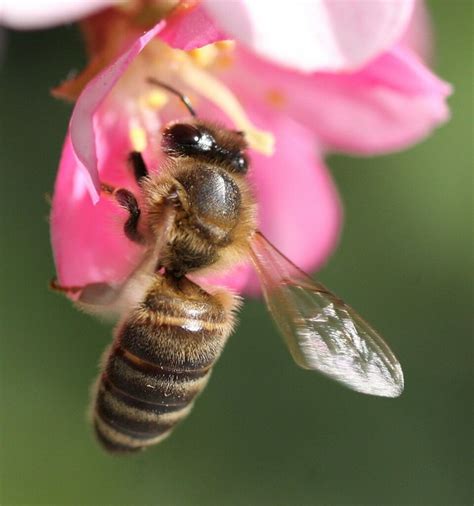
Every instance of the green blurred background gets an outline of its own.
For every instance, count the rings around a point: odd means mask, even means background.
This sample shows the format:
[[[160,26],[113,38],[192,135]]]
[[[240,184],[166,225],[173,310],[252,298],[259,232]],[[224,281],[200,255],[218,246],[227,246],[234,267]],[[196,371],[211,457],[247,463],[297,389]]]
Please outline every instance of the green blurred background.
[[[404,366],[407,391],[397,400],[363,397],[294,365],[259,300],[246,303],[238,332],[232,337],[206,391],[189,420],[164,444],[136,457],[115,459],[102,453],[92,439],[85,417],[89,386],[95,375],[99,356],[111,337],[108,327],[76,311],[69,302],[46,290],[53,270],[48,234],[46,193],[51,190],[70,107],[48,97],[48,90],[83,60],[80,39],[74,27],[30,33],[9,33],[6,55],[0,71],[0,145],[2,246],[1,251],[1,504],[141,504],[174,505],[471,504],[470,466],[471,420],[472,201],[472,2],[438,0],[430,3],[437,39],[436,71],[456,87],[450,102],[454,118],[426,141],[405,153],[371,159],[332,157],[329,161],[345,204],[346,218],[341,245],[318,278],[355,306],[385,334]]]

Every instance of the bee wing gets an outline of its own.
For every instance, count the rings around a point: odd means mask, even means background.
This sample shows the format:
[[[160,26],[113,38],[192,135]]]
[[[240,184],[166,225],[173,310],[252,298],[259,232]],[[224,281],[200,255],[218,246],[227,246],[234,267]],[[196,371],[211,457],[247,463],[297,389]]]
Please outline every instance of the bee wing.
[[[114,303],[119,296],[122,285],[115,286],[105,283],[91,283],[83,287],[78,298],[78,302],[79,302],[93,306],[106,306]]]
[[[304,368],[318,371],[356,391],[367,394],[389,397],[397,397],[402,393],[404,384],[403,375],[399,362],[379,334],[350,307],[321,284],[315,282],[275,248],[268,241],[259,231],[255,235],[250,244],[251,258],[259,277],[268,309],[285,339],[291,353],[297,364]]]

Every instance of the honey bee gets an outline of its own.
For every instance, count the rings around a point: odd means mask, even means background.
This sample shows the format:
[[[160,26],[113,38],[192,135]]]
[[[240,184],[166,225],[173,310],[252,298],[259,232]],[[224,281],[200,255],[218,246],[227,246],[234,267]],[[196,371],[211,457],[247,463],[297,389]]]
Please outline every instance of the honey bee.
[[[98,283],[80,287],[63,287],[55,283],[53,287],[60,291],[77,291],[77,304],[94,312],[113,311],[121,315],[112,345],[104,354],[101,373],[93,390],[91,417],[97,438],[106,450],[116,453],[133,452],[144,449],[165,439],[177,424],[189,414],[196,398],[207,384],[213,367],[234,327],[239,298],[223,288],[206,289],[190,279],[189,275],[205,273],[210,270],[224,270],[243,260],[250,259],[258,275],[268,309],[282,334],[296,363],[302,367],[320,372],[354,390],[366,394],[391,397],[399,396],[403,389],[403,374],[397,359],[375,330],[352,309],[322,285],[314,281],[274,247],[257,229],[256,206],[246,175],[248,170],[247,144],[243,133],[224,128],[198,118],[188,99],[176,90],[154,79],[148,79],[153,85],[160,86],[179,97],[191,115],[190,120],[170,123],[163,128],[161,143],[166,160],[159,173],[149,172],[140,153],[132,152],[129,159],[139,188],[138,198],[129,190],[102,183],[102,191],[129,213],[122,230],[128,239],[144,246],[144,258],[132,274],[119,287]]]

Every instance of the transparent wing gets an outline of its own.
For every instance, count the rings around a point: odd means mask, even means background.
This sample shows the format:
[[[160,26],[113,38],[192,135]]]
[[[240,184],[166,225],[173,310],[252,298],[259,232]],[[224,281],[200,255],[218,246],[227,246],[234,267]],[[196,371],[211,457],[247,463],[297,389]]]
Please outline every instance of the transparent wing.
[[[268,242],[261,233],[256,233],[251,243],[251,258],[258,274],[269,311],[283,335],[294,359],[301,367],[318,371],[356,391],[367,394],[389,397],[398,397],[403,390],[404,383],[402,370],[398,361],[392,352],[376,331],[351,308],[320,284],[315,282]]]

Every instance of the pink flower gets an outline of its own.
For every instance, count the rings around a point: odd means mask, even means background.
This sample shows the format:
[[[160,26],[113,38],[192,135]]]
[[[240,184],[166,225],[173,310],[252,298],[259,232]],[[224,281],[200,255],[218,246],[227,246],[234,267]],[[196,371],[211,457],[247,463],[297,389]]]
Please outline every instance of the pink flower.
[[[251,177],[259,204],[260,228],[278,248],[306,271],[320,267],[337,243],[341,217],[337,192],[322,159],[330,149],[359,154],[375,154],[401,149],[422,139],[449,116],[445,101],[451,87],[433,75],[408,45],[413,1],[346,3],[330,1],[296,3],[290,8],[274,4],[271,17],[267,16],[268,3],[243,1],[233,3],[231,14],[223,1],[207,1],[198,6],[182,6],[143,35],[131,23],[112,48],[120,56],[100,71],[97,57],[79,80],[60,87],[58,94],[74,93],[91,74],[97,74],[82,91],[74,109],[61,160],[54,194],[51,223],[52,241],[59,283],[70,287],[96,282],[118,283],[134,268],[143,252],[122,234],[124,214],[112,201],[99,197],[99,181],[137,191],[125,160],[132,149],[142,150],[149,168],[160,171],[159,142],[161,126],[172,119],[187,116],[177,101],[145,82],[150,75],[173,85],[191,97],[199,115],[245,131],[251,145]],[[247,265],[237,267],[225,281],[235,288],[255,292],[255,280]],[[98,16],[100,30],[112,32],[107,23],[118,13],[110,10]],[[271,137],[275,138],[275,152],[268,156]],[[224,41],[232,36],[236,42]]]

